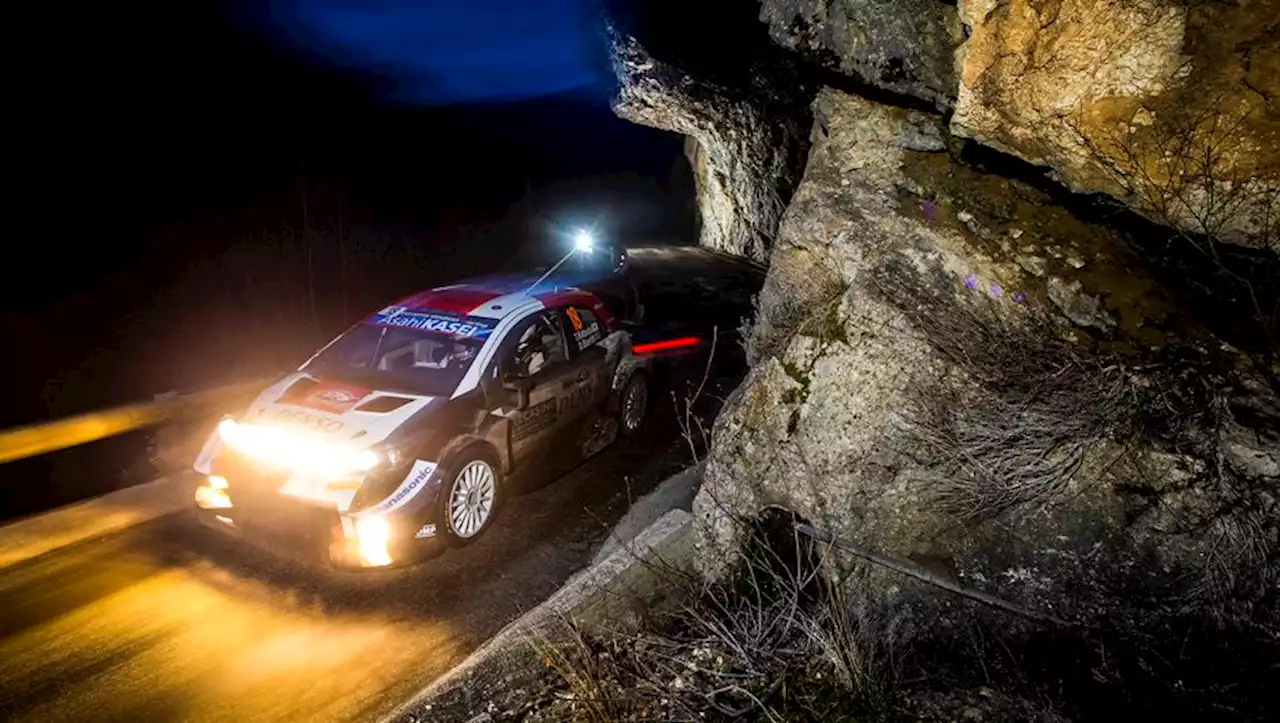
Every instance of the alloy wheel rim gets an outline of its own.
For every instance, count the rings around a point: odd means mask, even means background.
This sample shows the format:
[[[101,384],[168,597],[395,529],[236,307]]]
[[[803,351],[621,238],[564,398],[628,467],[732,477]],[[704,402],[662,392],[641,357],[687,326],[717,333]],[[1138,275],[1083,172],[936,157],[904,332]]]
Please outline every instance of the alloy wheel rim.
[[[469,538],[477,534],[484,526],[491,514],[496,496],[496,480],[492,469],[488,463],[482,460],[473,460],[460,471],[455,479],[450,497],[449,510],[451,528],[456,535],[462,538]]]
[[[623,420],[628,431],[635,431],[639,426],[643,418],[645,410],[645,384],[642,377],[636,376],[628,385],[624,399]]]

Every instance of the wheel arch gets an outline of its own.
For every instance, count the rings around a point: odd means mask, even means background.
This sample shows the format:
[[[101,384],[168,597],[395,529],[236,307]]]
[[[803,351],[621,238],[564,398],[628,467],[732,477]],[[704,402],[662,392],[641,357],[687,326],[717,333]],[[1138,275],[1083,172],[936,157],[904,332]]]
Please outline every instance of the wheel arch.
[[[510,473],[510,461],[509,454],[504,454],[503,450],[489,438],[476,435],[467,434],[455,437],[447,443],[440,453],[440,464],[442,468],[450,465],[473,450],[477,450],[492,461],[503,474]]]
[[[621,405],[622,395],[633,376],[638,375],[644,377],[646,383],[650,385],[650,391],[653,379],[649,369],[642,365],[637,365],[629,370],[621,379],[617,387],[611,390],[607,406],[607,413],[611,415],[617,415],[621,410]]]

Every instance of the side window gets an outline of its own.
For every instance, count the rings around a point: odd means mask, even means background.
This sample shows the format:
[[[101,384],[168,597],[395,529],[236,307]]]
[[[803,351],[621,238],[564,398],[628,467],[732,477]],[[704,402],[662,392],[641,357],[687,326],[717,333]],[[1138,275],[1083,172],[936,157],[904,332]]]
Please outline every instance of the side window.
[[[568,322],[566,327],[572,338],[572,343],[578,351],[586,349],[600,341],[604,336],[603,326],[596,315],[588,308],[581,306],[570,306],[564,308],[562,312]]]
[[[543,312],[534,317],[532,321],[513,331],[518,339],[507,354],[506,367],[514,377],[530,378],[556,364],[567,360],[563,336],[558,329],[552,314],[548,312]]]

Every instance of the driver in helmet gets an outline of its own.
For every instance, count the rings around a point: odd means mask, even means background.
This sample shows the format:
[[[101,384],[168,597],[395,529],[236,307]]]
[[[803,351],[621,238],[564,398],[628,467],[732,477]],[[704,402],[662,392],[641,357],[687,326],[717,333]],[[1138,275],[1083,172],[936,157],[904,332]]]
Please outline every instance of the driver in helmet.
[[[522,370],[526,376],[533,376],[546,366],[547,358],[547,350],[542,334],[542,323],[535,323],[523,332],[517,344],[516,357],[518,368]]]

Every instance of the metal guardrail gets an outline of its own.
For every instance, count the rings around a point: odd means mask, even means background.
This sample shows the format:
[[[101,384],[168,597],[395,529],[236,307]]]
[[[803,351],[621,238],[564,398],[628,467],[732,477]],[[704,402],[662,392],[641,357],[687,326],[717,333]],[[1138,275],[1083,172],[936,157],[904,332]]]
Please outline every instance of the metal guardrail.
[[[154,401],[131,404],[42,423],[32,424],[0,431],[0,463],[37,456],[104,439],[176,419],[214,411],[220,406],[228,409],[242,403],[274,381],[276,376],[182,395],[158,398]]]

